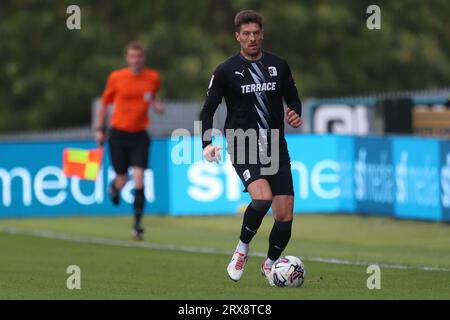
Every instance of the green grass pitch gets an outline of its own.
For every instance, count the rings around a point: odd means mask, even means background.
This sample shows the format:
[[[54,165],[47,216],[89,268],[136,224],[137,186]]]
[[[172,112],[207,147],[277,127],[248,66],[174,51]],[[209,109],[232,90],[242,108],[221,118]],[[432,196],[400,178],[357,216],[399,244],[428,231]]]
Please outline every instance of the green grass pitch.
[[[146,216],[143,221],[146,231],[144,242],[131,241],[131,217],[85,217],[0,220],[0,299],[255,299],[450,299],[450,228],[449,224],[396,220],[388,218],[345,215],[295,215],[293,235],[285,254],[303,256],[307,273],[304,285],[295,289],[270,287],[260,273],[261,256],[266,252],[272,218],[268,215],[251,245],[251,251],[254,255],[250,257],[243,278],[237,283],[228,280],[226,268],[238,238],[241,216],[178,217]],[[381,290],[369,290],[365,284],[370,274],[366,273],[367,265],[373,262],[381,263]],[[81,290],[66,289],[68,265],[78,265],[81,270]],[[429,267],[440,268],[427,271]]]

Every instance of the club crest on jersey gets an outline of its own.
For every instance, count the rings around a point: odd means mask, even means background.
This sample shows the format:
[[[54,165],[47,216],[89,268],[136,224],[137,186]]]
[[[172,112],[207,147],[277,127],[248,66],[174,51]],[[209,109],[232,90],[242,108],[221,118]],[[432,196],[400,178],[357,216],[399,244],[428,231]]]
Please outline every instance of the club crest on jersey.
[[[250,179],[251,175],[248,169],[244,171],[243,174],[244,180],[246,181]]]
[[[144,95],[144,101],[148,102],[152,100],[153,96],[153,93],[151,92],[145,92]]]
[[[277,76],[277,71],[276,67],[272,66],[270,66],[268,67],[269,75],[273,77],[276,76]]]

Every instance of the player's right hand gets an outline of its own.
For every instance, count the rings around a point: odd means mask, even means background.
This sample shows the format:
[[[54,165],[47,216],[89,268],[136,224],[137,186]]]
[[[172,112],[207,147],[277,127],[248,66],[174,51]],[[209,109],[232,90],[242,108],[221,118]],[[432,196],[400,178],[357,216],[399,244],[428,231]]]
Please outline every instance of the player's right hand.
[[[103,131],[97,130],[95,133],[95,139],[97,143],[99,146],[103,146],[104,143],[106,139],[106,133]]]
[[[209,162],[214,162],[219,163],[221,159],[221,154],[220,150],[223,148],[220,146],[214,146],[211,144],[210,143],[203,151],[203,155],[205,159]]]

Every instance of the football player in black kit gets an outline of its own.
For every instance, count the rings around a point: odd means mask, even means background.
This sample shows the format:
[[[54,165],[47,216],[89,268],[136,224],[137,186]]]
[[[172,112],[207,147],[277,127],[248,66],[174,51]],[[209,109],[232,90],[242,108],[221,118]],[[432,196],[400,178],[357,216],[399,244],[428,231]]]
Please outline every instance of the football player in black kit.
[[[302,124],[301,114],[302,110],[301,102],[289,66],[285,60],[262,49],[263,31],[261,15],[251,10],[243,10],[235,16],[235,36],[240,45],[240,52],[231,57],[217,67],[210,81],[206,100],[200,115],[202,123],[203,155],[207,161],[220,161],[220,147],[212,144],[211,131],[214,113],[224,96],[227,108],[227,117],[225,123],[226,136],[228,144],[227,149],[234,167],[252,200],[245,211],[239,241],[227,270],[230,279],[238,281],[242,276],[247,259],[250,243],[271,206],[274,222],[269,238],[268,257],[262,261],[261,272],[273,286],[270,274],[273,263],[278,259],[290,240],[293,216],[294,196],[289,154],[284,136],[284,117],[292,127],[297,128]],[[257,139],[252,140],[251,132],[256,132]],[[283,98],[287,105],[288,110],[284,111]]]

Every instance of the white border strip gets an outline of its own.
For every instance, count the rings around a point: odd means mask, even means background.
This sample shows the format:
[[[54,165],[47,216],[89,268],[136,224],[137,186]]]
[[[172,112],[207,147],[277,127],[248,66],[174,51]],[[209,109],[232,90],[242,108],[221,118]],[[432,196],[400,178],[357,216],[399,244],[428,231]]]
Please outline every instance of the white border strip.
[[[117,240],[104,238],[90,237],[40,230],[29,230],[0,226],[0,232],[16,235],[32,236],[44,238],[84,243],[122,247],[144,248],[149,249],[167,251],[174,251],[192,253],[214,254],[225,255],[232,255],[231,251],[212,248],[203,248],[186,246],[182,246],[171,244],[158,244],[145,241],[141,242],[122,240]],[[301,258],[302,260],[331,264],[359,266],[366,266],[374,264],[378,265],[383,268],[408,270],[409,269],[437,272],[450,272],[450,268],[427,266],[419,266],[396,264],[377,263],[361,260],[348,260],[307,256]],[[266,257],[266,254],[261,252],[252,252],[248,256],[261,257]]]

